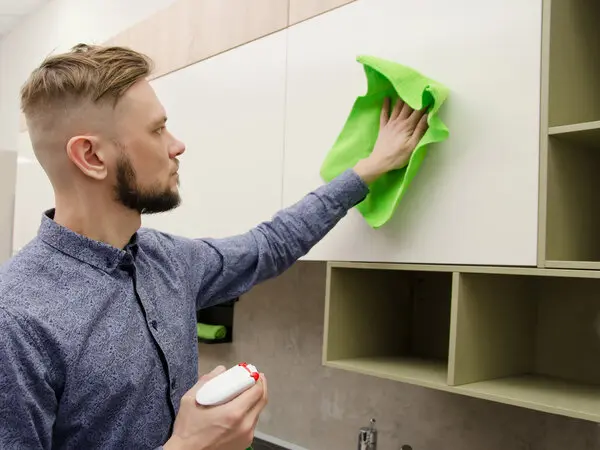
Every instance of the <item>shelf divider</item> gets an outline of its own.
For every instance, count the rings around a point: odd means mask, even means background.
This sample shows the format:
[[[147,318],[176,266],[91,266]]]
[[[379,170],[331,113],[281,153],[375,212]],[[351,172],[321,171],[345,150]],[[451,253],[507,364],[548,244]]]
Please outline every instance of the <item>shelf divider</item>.
[[[594,122],[579,123],[575,124],[550,127],[548,131],[549,135],[571,143],[575,145],[589,147],[600,151],[600,121],[592,121]]]

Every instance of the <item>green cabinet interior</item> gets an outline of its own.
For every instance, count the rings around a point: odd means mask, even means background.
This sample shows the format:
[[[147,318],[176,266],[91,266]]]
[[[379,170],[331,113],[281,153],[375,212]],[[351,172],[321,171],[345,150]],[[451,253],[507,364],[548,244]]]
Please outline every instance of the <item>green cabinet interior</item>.
[[[600,33],[596,18],[600,17],[600,3],[593,0],[544,0],[541,72],[542,76],[540,141],[539,228],[538,266],[543,267],[584,269],[600,269],[600,202],[597,194],[600,190],[600,178],[597,174],[600,166]]]
[[[327,366],[446,391],[592,421],[600,421],[600,271],[523,268],[434,266],[364,263],[329,263],[328,268],[323,361]]]

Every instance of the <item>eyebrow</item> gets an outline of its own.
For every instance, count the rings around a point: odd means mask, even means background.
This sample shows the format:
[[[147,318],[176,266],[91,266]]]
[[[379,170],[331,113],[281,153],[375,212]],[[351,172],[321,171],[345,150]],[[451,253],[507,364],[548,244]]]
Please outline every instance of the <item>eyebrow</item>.
[[[152,122],[152,126],[155,127],[163,125],[167,122],[167,118],[168,117],[164,116],[160,118],[155,120]]]

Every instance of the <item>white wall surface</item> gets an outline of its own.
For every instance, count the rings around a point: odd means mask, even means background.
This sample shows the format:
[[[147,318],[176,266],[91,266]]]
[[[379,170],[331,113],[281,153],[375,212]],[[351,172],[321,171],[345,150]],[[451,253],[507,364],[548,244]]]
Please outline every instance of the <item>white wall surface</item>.
[[[11,255],[11,242],[13,227],[13,209],[15,185],[15,174],[16,158],[17,154],[14,152],[0,151],[0,265]]]
[[[30,72],[48,54],[63,51],[80,42],[99,43],[131,26],[170,4],[174,0],[53,0],[37,12],[30,16],[0,41],[0,149],[17,151],[17,134],[19,119],[18,91]]]
[[[13,253],[36,234],[42,209],[53,205],[53,193],[44,173],[33,157],[26,133],[19,133],[19,90],[31,71],[49,54],[63,51],[80,42],[101,43],[172,3],[174,0],[54,0],[27,18],[0,41],[0,150],[19,152],[15,208],[18,219],[14,225]],[[12,205],[5,205],[6,199],[2,199],[1,211],[12,215]],[[11,239],[7,232],[0,235],[0,246]]]

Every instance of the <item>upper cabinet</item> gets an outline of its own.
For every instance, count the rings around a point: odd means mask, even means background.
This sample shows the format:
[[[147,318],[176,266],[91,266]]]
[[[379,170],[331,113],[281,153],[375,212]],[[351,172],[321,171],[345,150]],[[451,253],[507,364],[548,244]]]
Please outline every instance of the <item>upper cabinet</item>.
[[[450,137],[442,143],[430,146],[424,162],[391,220],[380,229],[371,229],[355,209],[320,243],[307,255],[306,259],[462,264],[535,265],[537,261],[539,145],[540,137],[540,75],[542,2],[515,0],[498,2],[426,0],[418,2],[403,0],[359,0],[292,26],[289,30],[283,201],[288,206],[322,183],[319,173],[322,162],[341,130],[356,98],[366,93],[366,80],[362,65],[355,60],[360,55],[373,55],[411,67],[447,86],[451,90],[441,112],[441,117],[450,130]]]
[[[243,233],[323,184],[319,170],[345,123],[356,99],[366,93],[366,75],[356,57],[370,55],[408,66],[447,86],[450,93],[439,114],[451,134],[443,142],[431,145],[421,166],[389,222],[377,229],[370,227],[355,207],[304,259],[475,265],[509,265],[569,267],[600,266],[600,240],[595,238],[600,216],[594,213],[595,170],[600,115],[596,99],[599,68],[592,56],[598,48],[598,29],[591,18],[598,16],[589,0],[553,0],[551,16],[549,2],[513,0],[491,3],[470,0],[409,2],[405,0],[291,0],[284,9],[276,0],[254,0],[244,19],[237,8],[229,9],[217,2],[181,0],[169,8],[110,41],[148,51],[159,64],[158,77],[151,81],[167,111],[169,130],[186,144],[186,151],[180,158],[181,206],[171,212],[143,217],[143,225],[190,237],[222,237]],[[53,193],[42,169],[32,159],[26,131],[21,138],[15,213],[14,248],[18,249],[36,234],[42,210],[53,206]],[[187,21],[179,34],[176,19],[196,14],[204,11],[202,22],[238,24],[260,15],[262,21],[230,35],[226,26],[210,45],[195,21]],[[171,45],[157,43],[164,35],[171,35]]]
[[[180,158],[180,189],[182,197],[182,205],[171,212],[144,217],[144,225],[189,237],[221,237],[241,233],[271,217],[282,205],[282,172],[285,86],[286,31],[284,30],[239,47],[155,80],[152,83],[167,112],[169,131],[186,144],[186,151]]]

